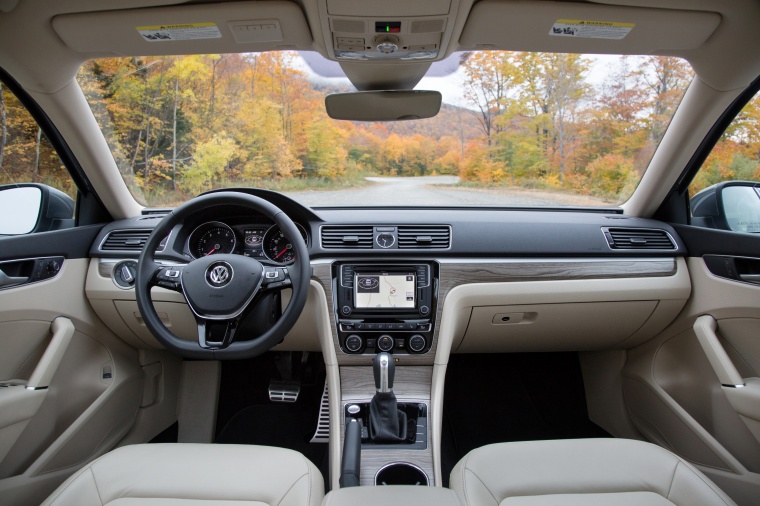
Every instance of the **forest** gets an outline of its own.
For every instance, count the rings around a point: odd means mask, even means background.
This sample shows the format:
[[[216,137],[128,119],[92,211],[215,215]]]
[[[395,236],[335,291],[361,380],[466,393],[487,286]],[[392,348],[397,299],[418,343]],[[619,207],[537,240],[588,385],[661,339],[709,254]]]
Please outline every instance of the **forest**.
[[[324,108],[324,95],[351,89],[311,79],[293,52],[99,59],[86,62],[77,78],[105,135],[123,177],[143,203],[154,206],[175,205],[207,189],[229,186],[254,186],[287,191],[330,189],[366,184],[364,176],[456,175],[465,187],[515,186],[556,190],[601,197],[613,204],[628,197],[638,182],[693,76],[687,61],[669,57],[620,57],[609,63],[603,78],[594,77],[594,57],[571,54],[493,52],[461,53],[460,103],[445,104],[437,117],[427,120],[386,123],[359,123],[329,120]],[[39,128],[5,86],[0,94],[0,183],[38,181],[73,192],[62,165]],[[760,111],[754,99],[730,126],[690,189],[691,193],[726,179],[760,180]]]

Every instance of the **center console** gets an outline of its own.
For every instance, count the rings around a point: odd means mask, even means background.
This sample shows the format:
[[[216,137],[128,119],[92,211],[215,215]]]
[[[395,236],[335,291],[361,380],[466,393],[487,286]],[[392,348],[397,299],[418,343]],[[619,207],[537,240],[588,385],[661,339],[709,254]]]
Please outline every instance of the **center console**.
[[[389,264],[361,264],[339,263],[334,265],[334,277],[336,285],[336,318],[340,348],[346,354],[373,354],[381,352],[389,352],[395,354],[423,354],[430,350],[433,336],[438,274],[436,262]]]

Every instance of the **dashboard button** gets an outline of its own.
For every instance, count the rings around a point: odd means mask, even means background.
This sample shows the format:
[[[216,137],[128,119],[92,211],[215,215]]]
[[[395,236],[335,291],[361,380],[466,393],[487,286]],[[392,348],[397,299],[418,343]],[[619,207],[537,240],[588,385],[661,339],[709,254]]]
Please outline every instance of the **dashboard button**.
[[[424,337],[418,334],[415,334],[408,339],[407,347],[411,352],[418,353],[424,349],[426,345],[426,341]]]
[[[347,337],[345,342],[345,346],[348,351],[352,353],[359,352],[363,346],[364,343],[362,338],[356,334],[352,334]]]
[[[393,349],[395,342],[391,336],[387,335],[383,335],[378,338],[376,346],[378,350],[385,352],[391,351]]]

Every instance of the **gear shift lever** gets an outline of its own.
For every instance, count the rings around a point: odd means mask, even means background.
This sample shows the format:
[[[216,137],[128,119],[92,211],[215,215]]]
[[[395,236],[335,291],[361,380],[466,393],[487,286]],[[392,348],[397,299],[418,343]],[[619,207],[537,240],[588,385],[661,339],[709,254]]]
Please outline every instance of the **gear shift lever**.
[[[395,373],[395,365],[390,354],[386,352],[382,352],[377,354],[373,360],[373,365],[375,384],[377,392],[384,393],[392,392]]]
[[[385,352],[380,352],[373,360],[373,368],[375,384],[377,391],[370,404],[370,417],[369,430],[372,441],[378,443],[398,443],[406,440],[407,426],[407,415],[398,409],[396,398],[392,390],[395,373],[395,366],[392,356]]]

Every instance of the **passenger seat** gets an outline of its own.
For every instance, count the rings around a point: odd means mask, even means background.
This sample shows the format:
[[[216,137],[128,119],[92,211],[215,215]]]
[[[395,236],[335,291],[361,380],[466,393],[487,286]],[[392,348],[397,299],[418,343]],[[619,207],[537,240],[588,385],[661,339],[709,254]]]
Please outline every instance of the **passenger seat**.
[[[684,460],[657,445],[632,440],[606,439],[591,439],[517,442],[488,445],[471,451],[453,468],[449,485],[457,494],[463,505],[472,506],[660,506],[677,505],[682,506],[735,505],[733,501],[702,473]]]

